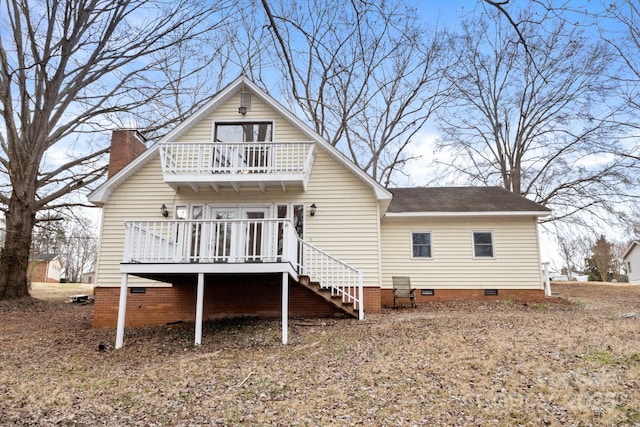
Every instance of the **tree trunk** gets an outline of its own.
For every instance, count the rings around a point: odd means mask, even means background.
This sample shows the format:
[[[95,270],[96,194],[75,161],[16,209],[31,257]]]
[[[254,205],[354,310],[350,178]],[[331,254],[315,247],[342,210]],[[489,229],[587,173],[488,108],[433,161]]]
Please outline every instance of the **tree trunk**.
[[[13,193],[9,205],[9,209],[6,216],[6,234],[4,247],[0,256],[0,300],[13,299],[28,296],[28,267],[33,228],[35,223],[35,215],[28,196],[22,198],[18,197]]]

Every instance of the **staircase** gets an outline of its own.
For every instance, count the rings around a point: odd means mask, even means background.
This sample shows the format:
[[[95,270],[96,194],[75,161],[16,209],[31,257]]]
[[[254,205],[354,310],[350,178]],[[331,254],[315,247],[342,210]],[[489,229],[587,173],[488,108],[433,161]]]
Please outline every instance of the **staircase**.
[[[362,272],[354,268],[299,238],[299,252],[298,261],[299,283],[332,304],[345,313],[361,320],[364,319]]]
[[[359,313],[353,302],[343,301],[343,296],[336,292],[332,292],[331,288],[321,286],[319,282],[312,282],[308,276],[299,276],[298,282],[303,286],[330,303],[336,307],[342,312],[354,318],[359,318]]]

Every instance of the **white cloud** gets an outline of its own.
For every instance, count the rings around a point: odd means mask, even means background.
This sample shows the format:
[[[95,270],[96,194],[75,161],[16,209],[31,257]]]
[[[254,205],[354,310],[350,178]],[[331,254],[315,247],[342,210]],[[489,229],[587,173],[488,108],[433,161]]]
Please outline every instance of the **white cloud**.
[[[433,182],[436,177],[434,159],[440,155],[436,153],[436,142],[439,136],[436,132],[419,132],[415,138],[413,143],[408,147],[408,156],[417,158],[407,162],[404,171],[408,176],[404,185],[409,186],[423,186]]]

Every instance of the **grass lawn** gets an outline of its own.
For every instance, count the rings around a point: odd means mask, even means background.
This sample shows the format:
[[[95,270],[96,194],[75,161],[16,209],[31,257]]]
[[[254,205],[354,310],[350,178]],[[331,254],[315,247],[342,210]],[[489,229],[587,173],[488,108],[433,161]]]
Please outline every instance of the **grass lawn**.
[[[94,284],[74,283],[55,283],[31,282],[30,293],[34,298],[50,301],[67,301],[70,296],[80,294],[89,295],[93,294]]]
[[[0,425],[132,425],[136,426],[215,425],[329,425],[400,426],[423,425],[640,426],[640,287],[563,283],[551,287],[559,296],[542,303],[527,304],[515,301],[461,302],[422,304],[416,309],[385,310],[384,314],[367,316],[367,320],[306,319],[292,320],[287,347],[280,344],[280,321],[239,319],[205,323],[202,346],[193,347],[193,324],[172,325],[125,330],[125,348],[113,350],[114,329],[91,329],[92,306],[37,299],[0,302]],[[44,294],[34,289],[33,294],[45,299]]]

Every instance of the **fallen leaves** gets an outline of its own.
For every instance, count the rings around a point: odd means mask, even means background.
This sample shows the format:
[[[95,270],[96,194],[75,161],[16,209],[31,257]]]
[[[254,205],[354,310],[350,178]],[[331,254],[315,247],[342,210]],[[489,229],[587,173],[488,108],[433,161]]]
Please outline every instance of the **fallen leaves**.
[[[113,350],[114,331],[90,329],[91,306],[30,300],[23,302],[0,302],[0,417],[3,425],[241,425],[573,425],[640,425],[640,324],[638,318],[623,315],[640,311],[640,288],[564,284],[553,289],[563,295],[539,305],[513,301],[456,302],[423,304],[417,309],[385,309],[381,315],[368,315],[367,320],[301,319],[290,322],[290,345],[282,346],[280,321],[244,318],[205,323],[202,346],[193,346],[194,328],[192,324],[126,329],[124,349]]]

